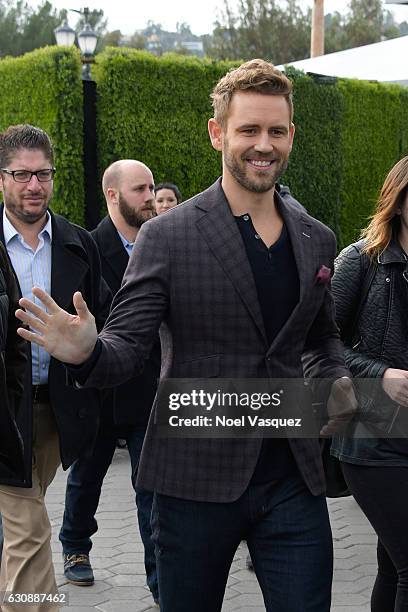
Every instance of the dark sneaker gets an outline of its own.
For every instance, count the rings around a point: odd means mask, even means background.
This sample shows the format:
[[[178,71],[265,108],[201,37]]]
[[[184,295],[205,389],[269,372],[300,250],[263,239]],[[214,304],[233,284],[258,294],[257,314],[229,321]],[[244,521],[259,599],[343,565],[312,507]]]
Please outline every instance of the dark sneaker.
[[[64,564],[64,575],[68,582],[78,586],[90,586],[94,584],[94,574],[89,559],[89,555],[85,554],[63,554]]]

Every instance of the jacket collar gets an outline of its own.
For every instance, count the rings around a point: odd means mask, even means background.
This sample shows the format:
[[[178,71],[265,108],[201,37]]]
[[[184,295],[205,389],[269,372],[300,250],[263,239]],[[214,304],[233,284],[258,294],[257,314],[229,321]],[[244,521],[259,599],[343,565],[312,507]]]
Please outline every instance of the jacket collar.
[[[386,265],[384,264],[401,263],[407,265],[408,260],[407,256],[404,252],[397,239],[393,237],[390,243],[384,251],[378,255],[377,260],[379,264]]]
[[[80,239],[76,226],[69,222],[61,216],[55,214],[50,210],[52,229],[52,252],[51,275],[51,295],[60,306],[65,309],[69,308],[72,302],[72,295],[77,289],[89,268],[87,253]],[[0,240],[4,243],[3,223],[0,223]],[[3,215],[4,204],[0,203],[0,220]]]
[[[120,285],[129,260],[127,252],[121,240],[117,230],[108,214],[101,221],[92,233],[98,243],[101,258],[111,269],[117,280]]]

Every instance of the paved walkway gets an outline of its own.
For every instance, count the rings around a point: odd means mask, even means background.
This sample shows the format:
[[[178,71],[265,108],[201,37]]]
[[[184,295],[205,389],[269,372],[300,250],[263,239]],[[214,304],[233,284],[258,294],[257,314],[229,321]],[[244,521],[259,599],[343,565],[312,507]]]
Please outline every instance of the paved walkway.
[[[130,467],[126,450],[118,450],[105,481],[97,516],[100,531],[94,536],[91,559],[95,575],[95,584],[91,587],[77,587],[66,583],[63,576],[61,550],[58,536],[63,510],[66,474],[60,470],[47,495],[47,505],[53,529],[53,550],[59,590],[69,594],[69,612],[90,612],[96,610],[106,612],[142,612],[153,611],[151,595],[146,586],[142,553],[143,548],[137,528],[133,491],[130,482]],[[329,501],[335,548],[335,573],[332,612],[369,612],[369,596],[376,569],[375,540],[372,529],[352,498]],[[222,611],[264,612],[262,597],[254,575],[245,569],[246,548],[241,544],[232,566]]]

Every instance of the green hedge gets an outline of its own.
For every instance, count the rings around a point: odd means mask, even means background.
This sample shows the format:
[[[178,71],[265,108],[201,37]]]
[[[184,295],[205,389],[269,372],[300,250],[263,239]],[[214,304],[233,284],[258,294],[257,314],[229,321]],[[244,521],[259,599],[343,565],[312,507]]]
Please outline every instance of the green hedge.
[[[76,223],[84,223],[84,185],[83,154],[83,105],[80,57],[78,51],[73,48],[46,47],[17,58],[8,57],[0,60],[0,81],[2,85],[0,100],[0,129],[3,130],[10,125],[20,123],[30,123],[44,129],[51,137],[55,150],[55,159],[57,170],[52,208]]]
[[[158,58],[149,53],[135,50],[110,48],[98,56],[94,72],[97,83],[98,99],[97,110],[99,153],[99,164],[101,173],[112,161],[122,158],[134,158],[142,160],[153,170],[156,182],[170,180],[179,185],[185,199],[206,187],[221,173],[220,157],[211,148],[207,131],[207,120],[211,115],[211,107],[208,95],[217,81],[233,64],[225,62],[206,62],[193,57],[183,57],[171,54]]]
[[[293,150],[291,154],[288,171],[281,181],[290,186],[292,192],[305,206],[308,212],[328,225],[338,234],[340,230],[341,203],[339,196],[341,181],[341,148],[342,96],[335,84],[320,84],[302,72],[287,69],[287,74],[294,84],[294,121],[296,129]]]
[[[342,181],[340,197],[342,203],[339,241],[343,245],[348,244],[356,238],[372,213],[379,191],[388,172],[397,160],[408,154],[408,89],[392,85],[350,80],[340,80],[338,87],[344,99],[344,115],[342,119]]]
[[[372,210],[377,191],[390,167],[408,151],[408,90],[392,85],[331,79],[315,79],[289,68],[287,72],[294,84],[296,136],[288,170],[283,180],[311,213],[336,230],[340,247],[357,238]],[[221,171],[220,155],[212,149],[207,132],[207,119],[212,115],[209,95],[216,81],[234,64],[227,62],[213,62],[171,55],[159,58],[136,50],[110,48],[99,56],[95,72],[98,88],[98,128],[100,173],[114,160],[127,157],[140,159],[152,168],[156,181],[171,180],[179,185],[185,198],[205,188],[218,177]]]
[[[372,211],[379,188],[391,166],[408,152],[408,90],[397,86],[360,81],[315,79],[289,68],[288,75],[294,82],[296,136],[288,170],[283,180],[309,211],[336,230],[340,247],[357,238]],[[139,158],[152,168],[156,181],[171,180],[179,185],[186,199],[212,183],[221,173],[220,155],[212,149],[207,132],[207,120],[212,114],[209,94],[220,77],[237,63],[212,61],[169,54],[159,58],[140,50],[110,48],[98,56],[94,72],[98,87],[97,117],[99,174],[113,161],[122,158]],[[2,92],[0,99],[0,130],[13,123],[30,122],[49,132],[55,146],[57,170],[53,208],[73,221],[84,224],[83,106],[80,56],[75,48],[50,47],[32,52],[18,58],[5,58],[0,61]],[[101,206],[105,203],[100,192]]]

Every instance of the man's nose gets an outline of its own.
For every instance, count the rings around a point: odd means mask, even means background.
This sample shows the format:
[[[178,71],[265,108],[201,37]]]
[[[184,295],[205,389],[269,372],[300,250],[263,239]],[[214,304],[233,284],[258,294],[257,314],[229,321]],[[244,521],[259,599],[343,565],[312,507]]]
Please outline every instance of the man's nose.
[[[34,174],[33,174],[30,179],[30,180],[27,184],[28,188],[33,189],[35,189],[42,188],[41,185],[42,184],[38,181],[38,177]]]
[[[258,138],[257,142],[254,146],[254,148],[257,152],[268,153],[272,152],[274,147],[273,148],[273,144],[271,136],[267,133],[261,133]]]

